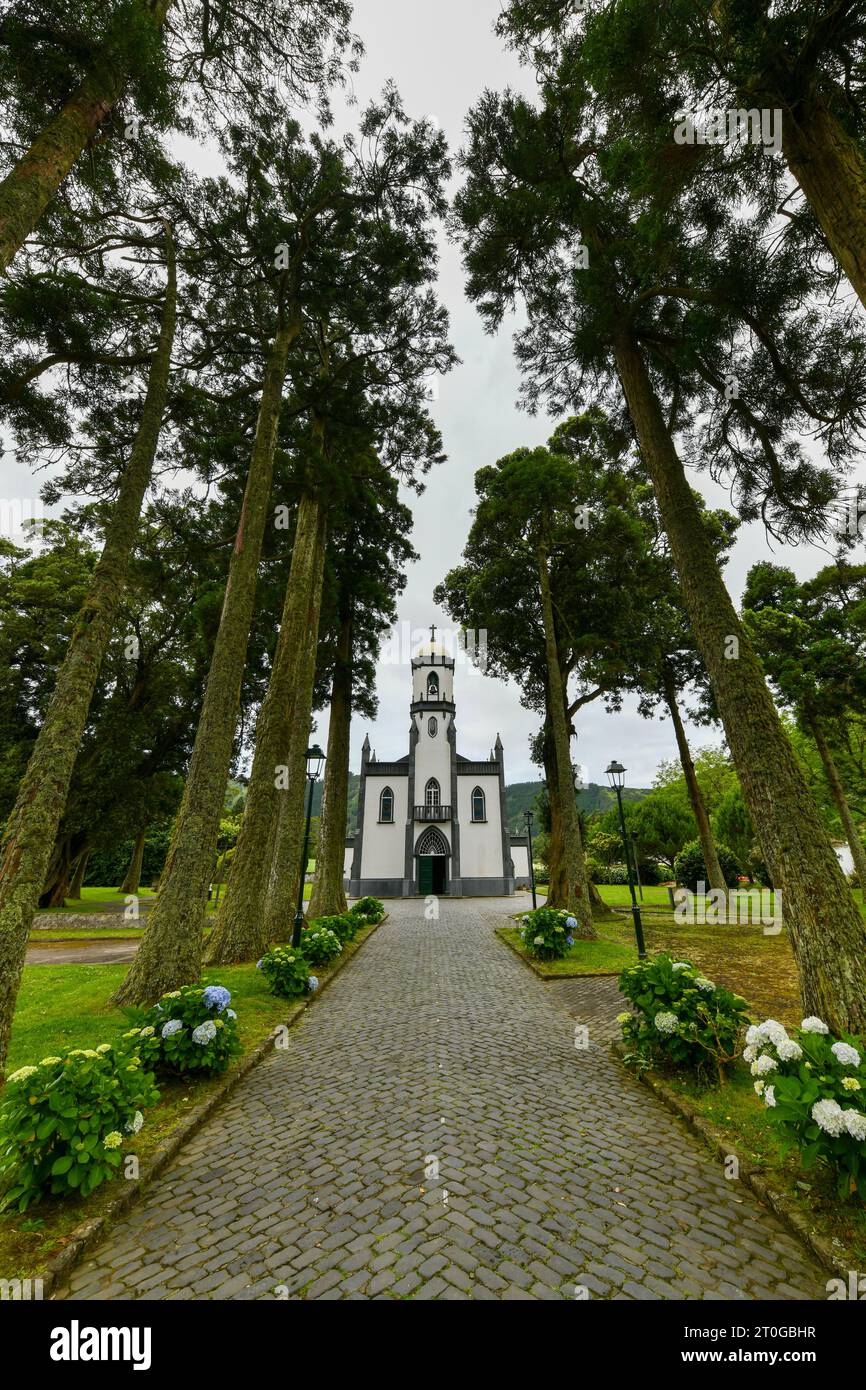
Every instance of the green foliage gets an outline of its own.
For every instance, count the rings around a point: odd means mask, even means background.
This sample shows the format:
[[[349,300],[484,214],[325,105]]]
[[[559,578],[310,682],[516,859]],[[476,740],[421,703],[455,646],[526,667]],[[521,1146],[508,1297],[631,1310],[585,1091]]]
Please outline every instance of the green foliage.
[[[146,1026],[154,1028],[159,1045],[157,1060],[160,1070],[176,1075],[197,1072],[215,1074],[225,1071],[242,1049],[238,1033],[236,1012],[229,1007],[231,996],[228,990],[218,985],[186,987],[166,994],[145,1015]]]
[[[325,917],[316,920],[315,925],[322,929],[332,932],[342,944],[353,940],[357,932],[361,930],[366,923],[365,916],[355,911],[351,911],[341,915]]]
[[[846,1034],[836,1039],[821,1019],[811,1018],[804,1020],[792,1039],[775,1019],[749,1029],[745,1057],[755,1078],[755,1090],[764,1100],[769,1120],[782,1134],[788,1147],[797,1146],[805,1169],[820,1161],[836,1172],[839,1196],[845,1198],[855,1192],[866,1202],[866,1189],[862,1182],[866,1164],[866,1039]]]
[[[134,1028],[112,1043],[104,1043],[93,1049],[74,1049],[62,1057],[45,1057],[38,1066],[25,1066],[7,1078],[0,1110],[0,1186],[4,1191],[1,1206],[23,1210],[46,1195],[89,1194],[118,1172],[126,1136],[137,1134],[143,1121],[142,1112],[159,1099],[150,1067],[155,1051],[153,1035]]]
[[[676,858],[674,865],[674,872],[678,883],[687,888],[694,893],[698,892],[700,883],[709,885],[709,878],[703,856],[703,852],[699,840],[695,840],[687,844]],[[736,855],[723,844],[717,844],[716,849],[721,869],[728,887],[733,888],[737,886],[739,875],[739,863]]]
[[[281,998],[292,999],[298,998],[318,988],[318,980],[313,984],[314,977],[310,975],[309,964],[302,950],[294,948],[290,945],[273,946],[258,963],[257,967],[263,974],[268,982],[271,993]]]
[[[322,966],[328,964],[342,953],[343,947],[335,933],[314,922],[302,931],[300,948],[309,966]]]
[[[743,998],[709,980],[688,962],[675,962],[667,954],[660,954],[625,970],[619,980],[620,991],[635,1011],[620,1015],[624,1041],[629,1049],[627,1061],[638,1068],[651,1066],[654,1060],[661,1059],[690,1070],[704,1072],[716,1079],[722,1078],[724,1067],[741,1054],[743,1034],[747,1023],[747,1004]]]
[[[573,942],[572,930],[577,926],[576,920],[567,912],[549,908],[539,908],[523,916],[519,928],[520,937],[528,954],[540,960],[553,960],[565,958]]]
[[[367,896],[356,902],[350,910],[351,914],[360,916],[368,923],[378,922],[384,914],[384,903],[372,896]]]

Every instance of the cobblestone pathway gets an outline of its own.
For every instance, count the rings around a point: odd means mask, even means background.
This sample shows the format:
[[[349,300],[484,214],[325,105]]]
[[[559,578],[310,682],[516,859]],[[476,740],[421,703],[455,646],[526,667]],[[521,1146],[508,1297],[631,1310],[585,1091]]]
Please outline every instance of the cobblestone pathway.
[[[215,1299],[306,1298],[574,1299],[578,1285],[593,1298],[786,1299],[825,1297],[826,1277],[747,1192],[730,1182],[680,1124],[608,1054],[601,1040],[614,1000],[584,985],[549,987],[528,971],[492,933],[506,902],[445,901],[439,923],[426,923],[416,903],[391,904],[392,915],[291,1035],[290,1045],[261,1064],[102,1245],[74,1274],[67,1295],[74,1298]],[[590,1023],[591,1047],[577,1052],[569,1011]]]

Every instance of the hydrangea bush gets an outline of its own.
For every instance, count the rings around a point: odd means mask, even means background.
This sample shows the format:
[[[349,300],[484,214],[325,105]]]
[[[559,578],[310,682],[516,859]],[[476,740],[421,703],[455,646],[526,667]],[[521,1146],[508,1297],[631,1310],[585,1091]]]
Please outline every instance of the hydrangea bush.
[[[837,1039],[821,1019],[812,1017],[804,1019],[792,1038],[783,1025],[771,1019],[748,1030],[744,1058],[750,1064],[756,1092],[764,1101],[770,1120],[783,1136],[786,1148],[797,1146],[804,1168],[821,1161],[835,1171],[838,1193],[844,1198],[857,1190],[866,1201],[866,1058],[866,1040],[845,1034]]]
[[[366,924],[364,917],[356,912],[348,912],[338,916],[330,916],[316,919],[312,925],[333,933],[343,945],[354,940],[355,936]]]
[[[523,944],[528,954],[540,960],[551,960],[563,958],[574,943],[573,933],[577,927],[577,921],[566,911],[543,907],[523,915],[518,929]]]
[[[620,990],[635,1012],[620,1015],[623,1037],[629,1049],[627,1060],[633,1065],[647,1067],[655,1058],[662,1058],[680,1067],[710,1073],[716,1081],[724,1078],[724,1067],[741,1054],[747,1020],[747,1004],[743,998],[709,980],[689,962],[675,962],[669,955],[660,954],[623,971],[619,981]]]
[[[350,914],[362,917],[366,924],[372,924],[381,920],[384,913],[384,903],[374,897],[368,896],[359,900],[350,910]]]
[[[257,967],[263,974],[268,982],[271,993],[279,997],[291,999],[300,997],[318,989],[318,979],[310,973],[310,963],[302,950],[294,948],[290,945],[279,945],[273,947],[258,963]]]
[[[131,1029],[114,1043],[104,1043],[93,1049],[74,1049],[62,1057],[48,1056],[36,1066],[25,1066],[8,1076],[0,1108],[0,1207],[22,1210],[45,1197],[78,1193],[86,1197],[121,1167],[123,1145],[142,1128],[144,1111],[159,1099],[150,1065],[156,1051],[153,1028]]]
[[[322,966],[328,964],[342,953],[343,947],[336,934],[315,921],[307,928],[303,930],[301,938],[301,950],[308,964],[314,966]]]
[[[242,1050],[237,1027],[237,1015],[231,1007],[231,993],[222,985],[187,987],[165,994],[146,1016],[146,1023],[154,1027],[159,1044],[158,1065],[164,1070],[176,1075],[192,1072],[220,1073],[226,1070],[232,1061]]]

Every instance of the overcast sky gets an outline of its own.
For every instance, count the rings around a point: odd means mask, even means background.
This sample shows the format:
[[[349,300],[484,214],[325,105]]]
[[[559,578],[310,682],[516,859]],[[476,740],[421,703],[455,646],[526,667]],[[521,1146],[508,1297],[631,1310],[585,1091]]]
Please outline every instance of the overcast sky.
[[[470,524],[476,470],[520,446],[544,443],[555,425],[548,417],[532,418],[517,410],[518,378],[512,356],[511,326],[494,339],[485,334],[475,308],[465,300],[459,254],[443,238],[440,293],[451,314],[452,338],[463,364],[441,383],[431,409],[443,435],[448,461],[430,475],[424,497],[406,496],[415,513],[414,543],[422,558],[411,569],[400,607],[400,631],[425,629],[434,622],[448,628],[448,617],[433,605],[432,589],[459,560]],[[455,153],[461,146],[465,114],[486,86],[497,89],[509,84],[533,91],[533,76],[521,69],[492,33],[499,0],[355,0],[355,27],[368,50],[352,88],[361,108],[394,78],[410,115],[435,117]],[[537,717],[521,708],[517,687],[488,679],[466,662],[458,665],[456,684],[458,749],[472,758],[487,757],[498,732],[504,742],[508,782],[535,780],[539,774],[529,760],[528,741],[537,728]],[[670,722],[641,720],[632,702],[620,715],[607,716],[601,702],[581,712],[576,756],[589,780],[604,782],[604,770],[613,756],[627,765],[631,786],[650,786],[660,760],[677,756]],[[355,720],[352,733],[352,768],[360,767],[360,747],[367,732],[380,758],[397,758],[408,750],[410,684],[409,651],[403,641],[390,644],[378,672],[380,714],[375,726]],[[726,576],[738,604],[747,570],[757,559],[771,555],[807,577],[829,561],[826,552],[808,548],[771,551],[761,528],[749,527],[742,532]],[[34,479],[6,453],[0,472],[0,498],[31,499],[36,514],[40,479]],[[693,481],[715,506],[727,503],[727,494],[697,474]],[[335,133],[355,126],[358,112],[343,110],[338,100]],[[691,731],[694,747],[721,740],[721,733],[699,728]],[[203,173],[215,167],[207,152],[199,151],[194,162]],[[317,722],[320,739],[327,737],[326,711]]]

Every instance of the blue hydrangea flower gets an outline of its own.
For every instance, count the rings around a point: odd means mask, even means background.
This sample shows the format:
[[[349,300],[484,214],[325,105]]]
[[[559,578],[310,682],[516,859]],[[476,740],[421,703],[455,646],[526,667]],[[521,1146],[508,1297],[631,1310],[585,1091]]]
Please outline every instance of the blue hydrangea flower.
[[[208,1008],[216,1008],[219,1012],[223,1012],[231,1002],[231,992],[226,988],[219,985],[211,985],[205,988],[203,995],[203,1001]]]
[[[574,940],[573,936],[568,936],[566,940],[566,944],[570,947],[574,945]]]
[[[257,963],[256,968],[258,970],[262,970],[264,962],[261,958]]]
[[[232,1009],[227,1009],[227,1017],[233,1020],[237,1018],[236,1012]]]
[[[173,1019],[165,1023],[161,1031],[161,1035],[163,1039],[173,1036],[183,1029],[183,1024],[181,1020]]]
[[[567,920],[566,925],[570,931],[574,931],[578,924],[576,919],[571,915]]]
[[[196,1044],[205,1045],[215,1038],[217,1031],[215,1024],[212,1020],[207,1020],[193,1030],[192,1037]]]
[[[319,987],[319,982],[317,978],[313,976],[309,976],[307,984],[310,992],[315,992]]]

